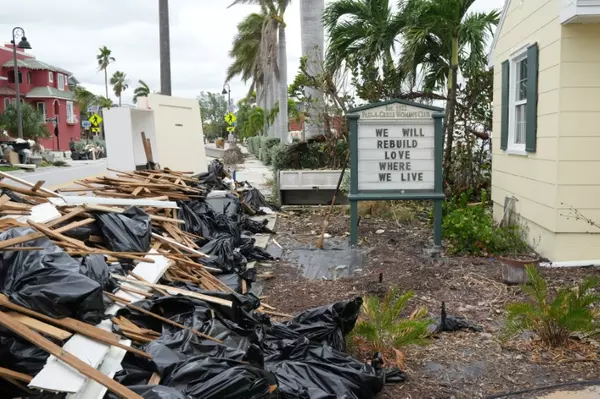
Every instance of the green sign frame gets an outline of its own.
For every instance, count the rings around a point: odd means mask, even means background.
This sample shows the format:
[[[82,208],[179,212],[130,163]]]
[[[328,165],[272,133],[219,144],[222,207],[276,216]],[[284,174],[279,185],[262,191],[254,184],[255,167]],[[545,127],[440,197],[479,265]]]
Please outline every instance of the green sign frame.
[[[434,200],[434,218],[433,222],[434,232],[434,245],[440,248],[442,241],[442,202],[445,198],[443,191],[443,127],[444,109],[399,99],[375,103],[349,110],[347,117],[350,135],[350,150],[351,176],[350,193],[348,197],[350,204],[350,245],[355,246],[358,242],[358,201],[395,200]],[[375,108],[395,104],[403,104],[426,111],[430,111],[434,126],[434,190],[404,190],[400,191],[382,190],[358,190],[358,126],[361,112]],[[401,120],[396,118],[387,120],[387,122],[397,122]]]

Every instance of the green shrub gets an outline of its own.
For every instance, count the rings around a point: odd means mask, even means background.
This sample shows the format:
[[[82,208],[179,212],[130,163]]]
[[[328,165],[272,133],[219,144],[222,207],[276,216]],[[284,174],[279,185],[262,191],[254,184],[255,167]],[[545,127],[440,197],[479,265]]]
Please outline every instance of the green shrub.
[[[443,234],[447,241],[446,252],[453,254],[464,254],[479,255],[484,253],[491,254],[518,254],[527,251],[527,245],[524,240],[521,229],[517,226],[496,227],[491,214],[487,206],[487,193],[483,189],[481,203],[468,204],[469,193],[464,192],[457,200],[456,198],[446,201],[443,207]]]
[[[409,301],[414,297],[415,293],[410,291],[400,295],[395,287],[391,287],[381,301],[377,296],[368,296],[364,298],[359,320],[352,333],[353,339],[362,339],[375,350],[381,352],[387,352],[391,349],[412,344],[423,344],[427,343],[428,330],[433,321],[427,317],[427,312],[424,308],[417,310],[410,318],[401,318],[400,315],[404,310]]]
[[[248,146],[248,151],[253,155],[258,158],[259,157],[260,145],[262,137],[258,136],[256,136],[248,138],[247,142]]]
[[[270,149],[276,145],[279,144],[280,140],[279,138],[267,137],[263,137],[261,143],[259,158],[261,161],[267,165],[271,165],[271,153]]]
[[[529,298],[529,302],[517,302],[507,305],[507,318],[505,326],[504,337],[509,338],[528,330],[533,331],[547,344],[551,346],[559,346],[565,343],[573,333],[580,333],[584,334],[597,333],[599,329],[592,306],[600,301],[600,296],[590,291],[598,286],[599,280],[594,278],[586,278],[575,288],[561,288],[556,294],[554,299],[550,300],[547,283],[539,274],[536,267],[532,265],[526,268],[531,286],[524,285],[520,288]]]
[[[271,165],[274,173],[276,176],[279,170],[291,169],[291,159],[288,152],[289,146],[282,144],[276,144],[275,146],[271,147],[270,151]]]

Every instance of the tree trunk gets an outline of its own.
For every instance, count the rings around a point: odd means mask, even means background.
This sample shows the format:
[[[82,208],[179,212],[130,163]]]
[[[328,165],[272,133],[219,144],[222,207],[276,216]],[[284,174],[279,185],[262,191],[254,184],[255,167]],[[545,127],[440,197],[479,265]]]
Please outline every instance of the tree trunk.
[[[287,62],[286,41],[285,26],[280,24],[278,31],[279,35],[278,46],[279,84],[279,116],[280,116],[278,129],[282,144],[287,142],[289,134],[288,129],[289,121],[287,101],[288,97],[287,76]]]
[[[444,168],[444,176],[447,181],[449,178],[449,173],[452,160],[453,133],[455,121],[455,113],[457,90],[458,51],[458,38],[452,38],[452,51],[451,66],[448,84],[448,99],[446,111],[447,118],[446,129],[445,151]]]
[[[302,54],[307,60],[307,71],[310,77],[316,77],[322,73],[322,66],[324,43],[324,28],[322,18],[324,7],[324,0],[301,0],[300,5]],[[307,139],[318,135],[322,130],[324,106],[323,105],[323,92],[318,88],[310,87],[306,87],[304,91],[304,95],[310,102],[305,106],[309,119],[304,121],[305,138]]]
[[[161,88],[161,94],[171,96],[171,73],[170,50],[170,36],[169,13],[169,9],[168,0],[159,0],[159,29],[160,51],[160,66]]]
[[[120,93],[119,98],[119,107],[121,107],[122,101],[122,97]]]
[[[275,104],[278,103],[278,81],[273,67],[271,78],[271,85],[270,89],[271,95],[271,99],[269,105],[269,111],[275,108]],[[278,121],[277,117],[270,123],[269,130],[269,137],[280,137],[278,133],[277,134],[278,126],[277,121]]]
[[[104,68],[105,80],[105,85],[106,97],[108,100],[108,81],[107,68]]]

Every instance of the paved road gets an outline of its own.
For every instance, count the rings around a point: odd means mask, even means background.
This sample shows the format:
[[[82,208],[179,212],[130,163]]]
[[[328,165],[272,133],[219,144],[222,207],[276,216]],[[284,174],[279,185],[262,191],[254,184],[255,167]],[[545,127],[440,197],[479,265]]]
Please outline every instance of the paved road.
[[[34,183],[40,180],[45,180],[44,188],[53,189],[79,179],[99,175],[107,172],[106,167],[106,159],[102,159],[95,161],[74,161],[70,162],[71,166],[67,167],[51,167],[43,168],[38,171],[32,172],[17,171],[9,173],[19,178]]]

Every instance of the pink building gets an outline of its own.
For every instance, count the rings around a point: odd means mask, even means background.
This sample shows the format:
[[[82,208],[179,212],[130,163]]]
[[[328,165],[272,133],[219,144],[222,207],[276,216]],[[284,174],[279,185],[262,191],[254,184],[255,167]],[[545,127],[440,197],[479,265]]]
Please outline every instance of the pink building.
[[[69,150],[69,139],[79,140],[81,133],[78,104],[74,101],[74,93],[70,90],[68,82],[72,74],[64,69],[50,65],[38,60],[33,56],[25,53],[24,50],[18,49],[17,53],[21,102],[25,102],[31,104],[43,113],[46,119],[58,117],[58,136],[56,136],[54,123],[48,122],[48,129],[51,134],[51,138],[39,140],[46,149],[57,150]],[[4,112],[8,105],[16,102],[15,82],[12,44],[0,46],[0,112]],[[17,137],[17,132],[9,132],[12,136]]]

